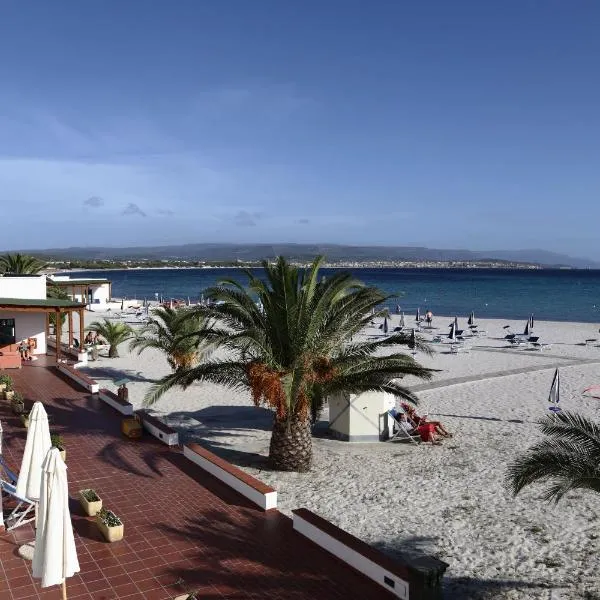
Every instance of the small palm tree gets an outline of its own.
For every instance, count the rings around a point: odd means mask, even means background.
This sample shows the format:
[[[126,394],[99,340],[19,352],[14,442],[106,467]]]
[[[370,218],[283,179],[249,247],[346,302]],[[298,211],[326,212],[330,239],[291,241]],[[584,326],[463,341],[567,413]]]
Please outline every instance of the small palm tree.
[[[33,256],[18,254],[7,254],[3,256],[0,256],[0,271],[10,274],[19,275],[29,275],[36,274],[48,265]]]
[[[124,323],[116,323],[106,319],[103,321],[96,321],[90,324],[87,328],[88,331],[93,331],[106,340],[109,345],[108,358],[115,358],[119,357],[118,350],[118,345],[130,339],[133,334],[132,328],[128,325]]]
[[[130,350],[137,350],[139,354],[149,348],[155,348],[165,353],[169,364],[173,370],[193,367],[208,350],[208,343],[194,334],[208,326],[205,318],[187,308],[158,307],[153,310],[151,318],[139,331],[130,344]]]
[[[229,351],[191,368],[182,368],[160,380],[148,393],[145,403],[150,404],[175,385],[186,387],[197,381],[209,381],[237,389],[250,390],[255,405],[264,404],[273,409],[274,417],[269,458],[274,469],[293,471],[308,471],[312,461],[311,422],[328,396],[369,391],[389,392],[402,399],[417,402],[415,395],[397,380],[407,374],[429,379],[431,371],[422,367],[409,356],[398,352],[382,357],[379,350],[410,343],[410,336],[399,334],[375,340],[357,341],[352,339],[372,320],[372,308],[377,316],[383,316],[381,306],[389,297],[375,288],[367,287],[347,273],[340,272],[324,280],[319,277],[320,257],[306,271],[293,267],[281,256],[274,265],[263,262],[266,282],[246,270],[247,288],[230,279],[207,291],[209,297],[218,302],[212,307],[197,306],[191,313],[202,315],[212,325],[199,331],[197,337]],[[417,347],[427,350],[418,340]]]
[[[540,422],[542,432],[547,438],[528,449],[526,453],[509,466],[507,476],[507,486],[515,496],[525,487],[535,482],[550,482],[551,484],[545,494],[545,500],[557,502],[569,491],[579,488],[591,490],[600,493],[600,425],[581,415],[565,412],[553,416],[549,416]]]

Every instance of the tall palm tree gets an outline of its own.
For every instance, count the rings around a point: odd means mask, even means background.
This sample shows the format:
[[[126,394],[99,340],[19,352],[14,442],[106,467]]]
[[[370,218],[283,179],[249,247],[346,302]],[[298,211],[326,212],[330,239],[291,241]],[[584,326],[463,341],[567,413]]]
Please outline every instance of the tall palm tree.
[[[247,289],[235,281],[227,280],[208,291],[209,297],[217,302],[213,306],[193,309],[212,321],[212,326],[198,332],[200,338],[229,351],[189,369],[181,369],[159,381],[145,397],[149,405],[175,384],[186,387],[196,381],[210,381],[236,389],[249,389],[256,405],[265,404],[275,412],[269,454],[271,465],[278,470],[308,471],[312,461],[311,414],[315,415],[327,397],[334,394],[373,391],[389,392],[402,399],[417,402],[415,395],[397,381],[406,374],[428,379],[432,373],[403,353],[379,356],[379,350],[410,342],[409,336],[398,334],[376,340],[358,341],[352,340],[372,319],[372,309],[376,309],[376,316],[382,316],[383,310],[377,310],[389,297],[375,288],[367,287],[347,273],[339,273],[324,280],[319,278],[319,268],[324,258],[318,257],[309,269],[303,270],[290,266],[282,256],[273,265],[263,262],[266,281],[261,280],[248,270],[244,271],[247,278]],[[426,346],[416,341],[421,349],[428,350]]]
[[[18,254],[7,254],[0,257],[0,271],[10,274],[27,275],[36,274],[48,265],[45,263],[32,256],[16,253]]]
[[[124,323],[113,322],[105,318],[104,321],[96,321],[90,324],[87,328],[88,331],[93,331],[106,340],[109,345],[108,358],[115,358],[119,357],[118,350],[118,345],[126,341],[132,337],[133,331],[131,327]]]
[[[206,328],[208,324],[203,316],[186,308],[159,307],[152,310],[152,315],[147,323],[138,331],[136,337],[130,342],[130,350],[137,350],[139,354],[149,348],[155,348],[165,353],[169,364],[173,370],[193,367],[204,354],[208,351],[207,342],[194,334],[200,330]]]
[[[600,493],[600,425],[581,415],[565,412],[553,416],[549,416],[540,423],[542,432],[547,438],[530,448],[508,468],[507,479],[507,487],[516,495],[525,487],[535,482],[549,482],[550,486],[545,493],[545,500],[557,502],[569,491],[579,488],[591,490]]]

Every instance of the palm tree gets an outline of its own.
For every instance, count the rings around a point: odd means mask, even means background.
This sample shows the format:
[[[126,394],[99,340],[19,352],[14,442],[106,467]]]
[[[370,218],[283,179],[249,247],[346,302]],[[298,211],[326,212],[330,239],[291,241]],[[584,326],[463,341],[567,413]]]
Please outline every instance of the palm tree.
[[[509,466],[507,476],[507,486],[515,496],[525,487],[537,481],[552,483],[544,495],[546,500],[557,502],[569,491],[579,488],[591,490],[600,493],[600,425],[581,415],[566,412],[550,416],[540,422],[542,432],[547,438],[528,449],[526,453]]]
[[[3,256],[0,256],[0,271],[7,273],[7,274],[24,275],[38,274],[47,265],[33,256],[18,254],[7,254]]]
[[[353,337],[373,319],[371,312],[389,298],[376,288],[367,287],[347,273],[339,273],[324,280],[318,277],[323,257],[317,257],[309,269],[301,270],[288,264],[281,256],[273,265],[263,261],[266,282],[259,279],[249,270],[244,271],[248,281],[247,289],[235,281],[227,280],[206,292],[216,303],[209,307],[198,306],[194,311],[211,320],[212,325],[198,332],[199,338],[229,351],[192,368],[180,369],[156,383],[145,397],[149,405],[176,384],[186,387],[197,381],[210,381],[236,389],[249,389],[255,405],[265,404],[275,412],[269,454],[270,465],[279,470],[306,471],[310,469],[312,458],[311,417],[317,414],[327,397],[334,394],[373,391],[389,392],[405,400],[418,402],[414,394],[397,381],[406,374],[428,379],[432,373],[404,354],[378,355],[379,350],[410,342],[409,336],[398,334],[376,340],[353,341]],[[418,348],[427,351],[427,347],[417,340]],[[376,316],[384,315],[382,310],[376,310]]]
[[[108,358],[115,358],[119,357],[118,350],[118,345],[130,339],[133,334],[132,328],[128,325],[124,323],[116,323],[104,318],[104,322],[96,321],[90,324],[87,328],[88,331],[93,331],[106,340],[109,345]]]
[[[67,291],[63,288],[59,286],[54,283],[48,283],[46,287],[46,294],[47,298],[70,300],[70,297]],[[49,313],[49,323],[54,326],[56,325],[56,313]],[[61,324],[65,323],[66,316],[65,312],[60,314]]]
[[[139,331],[130,344],[130,350],[137,350],[139,354],[148,348],[155,348],[165,353],[169,364],[173,370],[193,367],[207,350],[207,343],[199,338],[195,333],[207,327],[206,319],[200,315],[186,308],[177,309],[168,307],[158,307],[153,310],[151,318]]]

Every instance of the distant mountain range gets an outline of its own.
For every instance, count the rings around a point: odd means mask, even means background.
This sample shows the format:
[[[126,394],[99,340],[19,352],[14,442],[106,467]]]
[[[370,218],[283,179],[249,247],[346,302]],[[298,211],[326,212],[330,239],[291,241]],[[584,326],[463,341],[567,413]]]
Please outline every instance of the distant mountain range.
[[[84,260],[137,260],[141,259],[156,260],[178,260],[231,261],[254,261],[282,255],[290,259],[305,260],[320,254],[325,255],[329,261],[424,261],[474,261],[495,260],[537,264],[549,267],[600,268],[600,263],[583,258],[576,258],[543,250],[500,250],[480,251],[435,249],[423,247],[383,246],[360,246],[317,244],[209,244],[197,243],[175,246],[110,248],[112,247],[79,247],[39,250],[25,250],[21,251],[48,258]]]

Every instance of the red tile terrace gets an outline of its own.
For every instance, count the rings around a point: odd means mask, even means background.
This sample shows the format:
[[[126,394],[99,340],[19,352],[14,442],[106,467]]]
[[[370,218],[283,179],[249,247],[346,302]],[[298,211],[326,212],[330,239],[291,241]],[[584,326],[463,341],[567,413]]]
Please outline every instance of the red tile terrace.
[[[315,600],[393,598],[391,593],[364,577],[294,531],[291,520],[276,510],[263,511],[185,458],[180,449],[167,447],[146,434],[141,441],[128,440],[120,434],[121,415],[92,395],[80,391],[52,367],[53,359],[42,358],[38,361],[11,373],[16,387],[25,397],[27,410],[36,399],[43,402],[50,417],[51,431],[61,434],[65,440],[72,514],[81,572],[68,580],[69,600],[170,600],[181,594],[198,590],[200,598]],[[0,600],[22,600],[60,597],[59,588],[40,589],[39,581],[31,578],[31,564],[17,555],[18,545],[34,539],[34,531],[29,525],[0,535]],[[124,540],[111,544],[104,541],[92,518],[85,516],[76,499],[78,490],[91,487],[103,498],[104,506],[114,511],[124,522]],[[19,469],[27,432],[12,413],[8,402],[0,400],[0,416],[4,429],[4,458],[17,471]]]

